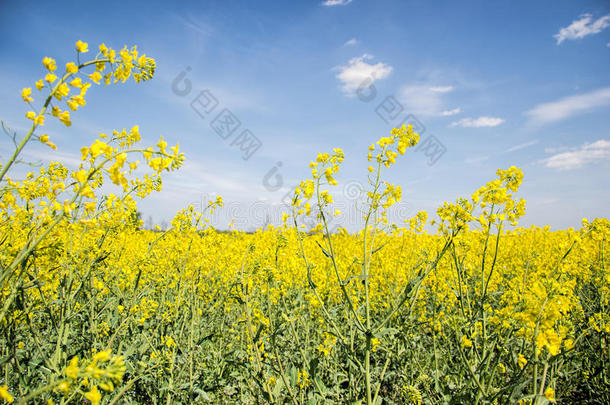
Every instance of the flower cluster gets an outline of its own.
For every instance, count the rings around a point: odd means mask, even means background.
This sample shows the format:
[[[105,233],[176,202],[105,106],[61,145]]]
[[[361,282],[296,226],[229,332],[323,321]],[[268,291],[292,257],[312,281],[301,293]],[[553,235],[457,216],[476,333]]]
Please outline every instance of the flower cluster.
[[[98,85],[102,82],[107,85],[119,82],[124,82],[132,76],[136,82],[149,80],[153,77],[155,70],[155,60],[139,53],[135,45],[130,51],[126,46],[118,53],[102,43],[99,47],[99,52],[94,59],[86,62],[80,62],[81,56],[89,51],[87,42],[77,41],[75,45],[77,54],[76,61],[66,62],[64,71],[59,71],[55,60],[50,57],[43,58],[42,64],[47,72],[45,76],[36,82],[35,86],[38,91],[49,90],[49,95],[43,98],[43,104],[39,111],[28,111],[25,116],[32,121],[34,128],[44,125],[46,116],[55,117],[66,126],[72,125],[70,111],[75,111],[86,105],[85,97],[92,84]],[[32,88],[23,88],[21,95],[23,101],[33,107],[34,99],[32,95]],[[56,150],[56,145],[51,142],[47,134],[42,134],[37,137],[39,141]],[[58,103],[63,101],[66,105]]]
[[[57,390],[65,395],[69,395],[76,391],[93,404],[96,405],[102,400],[102,394],[99,389],[109,393],[113,392],[116,384],[121,382],[125,373],[126,369],[124,360],[122,356],[111,356],[111,350],[107,350],[94,353],[90,361],[80,361],[77,356],[73,357],[65,369],[65,373],[66,379],[58,383]]]

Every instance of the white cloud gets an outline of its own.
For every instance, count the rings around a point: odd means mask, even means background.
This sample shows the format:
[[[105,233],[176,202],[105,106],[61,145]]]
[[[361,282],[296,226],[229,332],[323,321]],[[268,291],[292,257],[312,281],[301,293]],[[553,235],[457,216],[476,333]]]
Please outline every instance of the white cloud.
[[[351,38],[351,39],[345,42],[344,45],[345,46],[352,46],[357,44],[360,42],[355,38]]]
[[[473,118],[465,118],[458,121],[454,122],[449,126],[453,127],[457,126],[466,127],[473,127],[477,128],[480,127],[495,127],[499,125],[504,122],[504,119],[499,118],[495,117],[489,117],[483,116],[475,119]]]
[[[375,64],[371,64],[365,61],[372,58],[372,56],[364,53],[362,56],[353,58],[344,66],[340,66],[336,68],[339,72],[336,77],[342,82],[342,89],[347,95],[351,96],[355,95],[355,92],[363,83],[370,84],[376,80],[380,80],[386,77],[392,72],[393,68],[390,66],[381,62]],[[364,82],[369,79],[371,82]]]
[[[549,168],[560,170],[571,170],[580,168],[586,165],[603,161],[610,160],[610,141],[606,140],[599,140],[589,144],[585,144],[579,148],[569,152],[565,152],[554,155],[544,160],[545,166]]]
[[[537,140],[534,140],[532,141],[516,145],[506,150],[506,152],[512,152],[523,149],[536,144],[540,141]]]
[[[444,100],[444,95],[453,90],[453,86],[435,86],[428,83],[417,83],[408,85],[402,88],[398,94],[398,98],[404,105],[407,111],[414,114],[433,116],[453,115],[462,111],[458,108],[451,110],[447,110]]]
[[[437,86],[433,87],[430,87],[429,91],[440,93],[446,93],[451,91],[454,89],[453,86]]]
[[[323,2],[322,5],[327,6],[328,6],[346,5],[352,2],[352,0],[327,0]]]
[[[529,118],[530,124],[539,125],[546,124],[562,120],[578,114],[587,112],[596,108],[608,105],[610,104],[610,87],[606,87],[585,94],[569,96],[556,101],[540,104],[525,113]]]
[[[457,107],[459,108],[457,108],[450,110],[446,110],[442,111],[440,115],[445,116],[450,116],[458,114],[461,112],[461,108]]]
[[[582,14],[579,19],[573,21],[569,26],[561,28],[559,32],[554,35],[559,46],[563,41],[568,40],[582,39],[586,36],[596,34],[610,26],[610,14],[603,16],[592,22],[592,14]]]

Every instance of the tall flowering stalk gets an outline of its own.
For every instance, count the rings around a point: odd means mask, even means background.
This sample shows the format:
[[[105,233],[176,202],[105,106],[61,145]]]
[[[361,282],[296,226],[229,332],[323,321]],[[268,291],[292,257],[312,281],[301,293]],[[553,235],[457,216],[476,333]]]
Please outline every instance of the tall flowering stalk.
[[[184,158],[177,145],[168,149],[162,137],[154,148],[140,148],[135,146],[141,139],[138,125],[129,130],[113,131],[111,135],[101,134],[93,143],[81,149],[81,162],[76,170],[70,171],[59,163],[51,163],[47,168],[42,167],[38,174],[28,173],[24,180],[15,180],[8,176],[27,145],[35,139],[55,150],[56,146],[47,134],[41,133],[47,118],[56,118],[67,127],[71,125],[71,114],[86,105],[86,94],[92,85],[122,83],[133,77],[136,82],[147,81],[153,77],[155,70],[155,60],[138,52],[136,47],[129,49],[125,47],[118,52],[102,44],[97,55],[89,61],[80,60],[89,50],[87,43],[79,41],[75,44],[76,60],[65,65],[65,70],[59,73],[56,61],[48,56],[41,60],[47,74],[35,83],[35,88],[41,93],[42,105],[36,110],[32,88],[23,88],[21,98],[33,109],[24,114],[32,123],[29,130],[18,142],[13,153],[0,169],[0,234],[4,244],[1,251],[0,290],[0,321],[4,326],[14,323],[22,307],[30,305],[25,299],[24,292],[45,283],[42,277],[33,274],[39,252],[53,245],[58,226],[69,227],[76,223],[84,227],[109,226],[111,222],[135,212],[135,202],[132,196],[144,197],[153,191],[161,188],[161,172],[176,169],[181,166]],[[48,362],[49,368],[59,373],[65,353],[60,343],[66,339],[67,319],[64,312],[59,320],[56,351]],[[106,179],[119,187],[122,195],[99,196],[99,190]],[[134,176],[139,163],[135,156],[140,156],[153,172],[140,178]],[[77,390],[93,403],[98,403],[101,397],[95,384],[87,393]],[[43,392],[58,388],[53,384],[31,392],[20,401],[26,401]],[[122,378],[121,372],[99,386],[112,392],[114,383]],[[67,392],[66,383],[53,379]],[[111,361],[123,362],[118,356]],[[75,275],[65,275],[71,280]]]
[[[382,171],[396,163],[396,159],[418,143],[419,135],[413,131],[412,125],[394,128],[389,137],[383,137],[375,144],[369,146],[368,161],[374,164],[368,167],[369,176],[368,183],[369,187],[364,214],[364,227],[361,233],[360,279],[364,290],[364,301],[358,304],[348,289],[349,280],[345,269],[339,269],[339,260],[333,241],[334,237],[329,228],[329,216],[341,214],[337,210],[331,213],[332,195],[324,186],[333,186],[338,184],[333,176],[339,171],[339,164],[345,159],[342,149],[335,149],[332,154],[319,154],[315,161],[311,161],[312,179],[303,181],[296,189],[293,199],[293,223],[298,236],[302,256],[305,261],[309,283],[334,333],[344,345],[348,344],[345,335],[333,320],[312,279],[312,269],[308,262],[299,227],[299,219],[312,214],[312,205],[309,200],[315,195],[314,204],[317,224],[310,232],[322,231],[324,238],[325,246],[321,248],[330,261],[345,305],[348,310],[350,326],[364,339],[364,359],[354,358],[359,365],[364,379],[366,404],[376,403],[383,378],[391,356],[388,353],[377,387],[372,387],[371,354],[376,351],[381,341],[380,337],[386,333],[385,326],[402,308],[407,301],[411,311],[420,287],[427,274],[434,269],[446,252],[460,228],[455,229],[433,261],[419,271],[405,288],[397,301],[391,305],[388,312],[381,320],[374,322],[371,312],[371,267],[372,255],[383,247],[376,240],[380,230],[388,226],[387,210],[402,198],[402,191],[401,187],[382,180]]]

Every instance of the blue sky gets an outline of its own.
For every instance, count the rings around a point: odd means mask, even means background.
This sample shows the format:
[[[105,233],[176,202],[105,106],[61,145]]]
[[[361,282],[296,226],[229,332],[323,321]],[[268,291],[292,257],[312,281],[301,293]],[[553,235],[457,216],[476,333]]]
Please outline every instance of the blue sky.
[[[277,223],[283,210],[282,197],[300,180],[309,176],[308,162],[318,153],[340,146],[347,155],[334,193],[345,215],[336,222],[353,227],[358,224],[357,211],[350,208],[357,201],[366,178],[366,147],[408,116],[423,125],[422,140],[429,148],[409,151],[387,174],[388,180],[402,185],[404,200],[394,211],[395,220],[425,209],[432,213],[441,202],[469,194],[495,176],[495,170],[513,165],[523,168],[525,177],[520,193],[529,202],[522,225],[579,226],[581,219],[608,216],[610,206],[610,4],[605,1],[553,1],[459,2],[334,0],[324,1],[254,2],[222,1],[164,2],[42,2],[35,4],[1,2],[0,8],[1,93],[0,118],[18,133],[25,133],[27,108],[19,93],[43,75],[42,56],[53,56],[60,66],[73,59],[75,40],[87,41],[93,50],[102,42],[114,48],[134,45],[157,61],[157,74],[151,82],[90,89],[86,107],[72,114],[73,125],[68,129],[47,120],[46,128],[59,149],[54,152],[42,145],[32,145],[25,157],[31,161],[58,159],[76,163],[79,148],[92,142],[96,134],[139,124],[145,144],[155,143],[161,134],[172,144],[179,141],[188,158],[183,170],[165,176],[164,191],[139,203],[140,210],[156,222],[170,219],[177,210],[221,194],[227,204],[214,220],[222,228],[234,217],[237,228],[253,229],[268,220]],[[231,136],[224,140],[212,128],[210,122],[225,108],[241,123]],[[246,161],[235,141],[246,128],[262,145]],[[216,100],[217,107],[202,119],[190,105],[204,90]],[[186,68],[191,90],[187,95],[176,95],[174,81]],[[3,159],[11,145],[5,137],[0,143]]]

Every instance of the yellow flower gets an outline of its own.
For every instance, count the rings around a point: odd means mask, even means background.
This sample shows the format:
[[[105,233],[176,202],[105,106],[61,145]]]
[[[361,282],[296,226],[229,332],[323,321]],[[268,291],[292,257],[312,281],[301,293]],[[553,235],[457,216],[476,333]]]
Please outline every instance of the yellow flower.
[[[51,73],[48,73],[45,77],[45,81],[50,82],[48,83],[53,83],[57,78],[57,76]]]
[[[0,398],[1,398],[8,403],[12,403],[14,400],[13,396],[9,393],[8,388],[5,384],[4,386],[0,386]]]
[[[164,140],[162,135],[157,145],[162,153],[165,153],[167,145],[167,141],[166,143]]]
[[[171,336],[166,339],[165,343],[168,348],[175,347],[176,345],[176,344],[173,338]]]
[[[405,400],[404,404],[418,405],[422,404],[423,397],[421,392],[415,386],[409,385],[401,387],[401,397]]]
[[[473,344],[471,340],[465,335],[462,335],[462,341],[461,343],[462,347],[467,348],[469,348],[473,346]]]
[[[55,60],[49,57],[45,57],[42,62],[45,68],[51,72],[55,71],[56,69],[56,64]]]
[[[99,84],[100,80],[102,79],[102,75],[97,71],[89,75],[89,78],[94,82],[97,84]]]
[[[98,390],[97,386],[93,386],[93,387],[90,391],[85,394],[85,398],[89,400],[90,400],[92,405],[97,405],[101,399],[101,395],[99,391]]]
[[[97,138],[93,144],[92,144],[90,148],[90,152],[92,157],[95,158],[101,154],[106,152],[107,151],[109,147],[105,142],[101,141]]]
[[[78,374],[79,369],[78,364],[78,356],[74,356],[71,360],[68,366],[65,370],[66,376],[72,379],[76,379]]]
[[[106,351],[101,351],[96,353],[93,357],[93,360],[96,361],[108,361],[110,358],[111,350],[104,350]]]
[[[70,62],[66,64],[66,71],[71,74],[77,73],[78,71],[78,67],[75,63],[71,62]]]
[[[74,87],[81,88],[83,87],[83,85],[82,81],[80,77],[76,77],[72,81],[71,80],[69,84]]]
[[[46,134],[39,136],[40,143],[41,142],[45,144],[55,150],[57,148],[56,145],[49,141],[49,136]]]
[[[41,114],[37,116],[33,111],[28,111],[25,116],[29,119],[33,121],[35,125],[44,125],[44,116]]]
[[[73,174],[74,178],[81,184],[82,184],[86,183],[88,175],[87,174],[85,171],[86,170],[79,170]]]
[[[325,203],[329,204],[333,202],[333,198],[332,195],[328,194],[328,191],[324,190],[325,191],[320,192],[320,196]]]
[[[555,396],[555,392],[553,388],[549,387],[548,386],[544,392],[544,394],[545,398],[551,402],[555,402],[556,401]]]
[[[375,353],[378,347],[381,343],[382,342],[378,339],[374,337],[371,340],[371,350]]]
[[[81,53],[84,53],[88,52],[88,44],[79,40],[79,41],[76,42],[75,47],[76,45],[76,50]]]
[[[100,383],[99,386],[104,390],[108,392],[112,392],[114,389],[114,385],[111,380],[106,383]]]
[[[87,157],[89,152],[89,148],[87,147],[81,147],[81,149],[80,150],[82,155],[81,160],[85,160]]]
[[[30,88],[24,88],[21,94],[22,98],[25,102],[29,102],[33,101],[33,98],[31,96],[32,89]]]
[[[520,352],[518,355],[518,364],[520,368],[524,368],[527,363],[527,360]]]
[[[77,110],[79,105],[75,100],[71,99],[72,100],[68,100],[67,103],[68,106],[72,111],[76,111]]]
[[[67,84],[65,83],[61,83],[56,90],[55,89],[54,95],[57,100],[61,100],[63,98],[61,97],[66,97],[69,93],[69,88]]]
[[[62,381],[58,386],[58,390],[64,393],[68,393],[70,389],[70,383],[67,381]]]
[[[40,91],[44,87],[44,83],[42,79],[41,79],[37,81],[35,85],[36,85],[36,88]]]
[[[59,112],[58,116],[61,122],[68,127],[72,125],[71,124],[70,115],[68,111],[64,111],[60,113]]]

